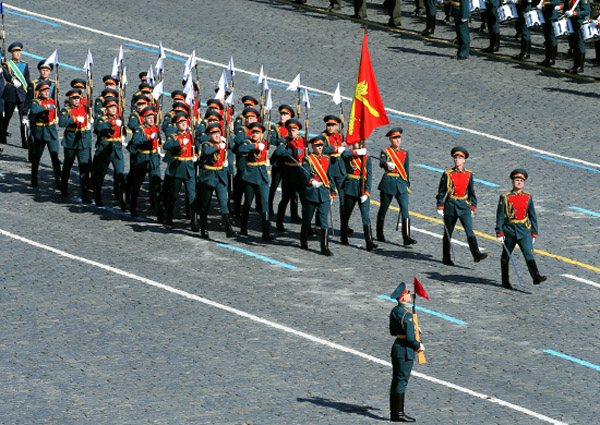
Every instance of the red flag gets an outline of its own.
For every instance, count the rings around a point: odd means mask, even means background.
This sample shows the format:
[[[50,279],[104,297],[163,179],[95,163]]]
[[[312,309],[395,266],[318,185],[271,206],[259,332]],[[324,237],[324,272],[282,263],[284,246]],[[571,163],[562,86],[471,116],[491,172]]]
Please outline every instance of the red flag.
[[[375,128],[390,124],[381,99],[375,78],[368,49],[368,34],[365,32],[363,40],[362,51],[358,74],[351,111],[349,116],[346,140],[348,146],[366,139],[370,136]]]
[[[429,297],[425,290],[419,281],[415,276],[414,278],[414,292],[415,294],[420,296],[429,301]]]

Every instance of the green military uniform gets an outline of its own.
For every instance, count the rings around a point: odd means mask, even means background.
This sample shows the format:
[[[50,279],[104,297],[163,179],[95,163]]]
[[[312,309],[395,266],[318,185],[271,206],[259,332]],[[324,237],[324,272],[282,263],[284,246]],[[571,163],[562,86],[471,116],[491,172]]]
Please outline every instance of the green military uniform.
[[[416,351],[422,349],[422,344],[416,339],[415,325],[413,315],[405,303],[401,303],[401,299],[410,293],[406,290],[406,286],[403,281],[389,297],[399,301],[398,305],[393,308],[390,314],[389,323],[389,331],[391,336],[395,337],[391,352],[393,371],[393,376],[390,389],[390,409],[392,422],[415,422],[415,419],[410,417],[405,414],[404,409],[405,393],[412,369]]]
[[[332,178],[332,182],[337,190],[339,201],[339,210],[340,222],[343,222],[343,215],[345,198],[344,193],[344,184],[347,178],[346,165],[341,156],[345,149],[343,142],[342,135],[338,132],[336,127],[341,123],[341,119],[333,115],[328,115],[323,118],[327,129],[321,133],[325,138],[325,144],[323,150],[323,154],[327,156],[330,160],[329,167],[329,172]],[[353,234],[353,231],[348,232]]]
[[[514,247],[518,244],[524,257],[534,284],[538,284],[546,280],[546,276],[541,276],[538,270],[537,265],[533,257],[533,248],[532,244],[538,234],[537,218],[531,193],[513,188],[513,190],[504,193],[500,196],[497,209],[496,234],[500,242],[504,245],[501,258],[501,264],[502,286],[508,289],[512,289],[509,280],[509,253],[513,253]],[[517,169],[510,173],[511,179],[520,179],[524,181],[528,178],[527,172],[521,169]]]
[[[246,159],[247,153],[240,151],[240,147],[247,140],[250,135],[250,131],[248,127],[249,124],[238,125],[236,129],[234,125],[234,131],[235,135],[233,143],[232,152],[235,156],[235,167],[236,171],[233,181],[233,207],[235,216],[240,216],[242,200],[244,193],[244,186],[242,177],[246,168]],[[246,120],[259,119],[259,112],[253,108],[246,108],[242,114]]]
[[[274,215],[274,198],[277,190],[282,180],[282,171],[285,161],[285,157],[278,156],[277,149],[280,145],[285,145],[285,138],[287,135],[287,130],[285,126],[285,121],[295,117],[295,112],[290,106],[283,104],[278,107],[280,115],[285,118],[281,120],[272,127],[270,138],[270,145],[274,147],[275,149],[270,157],[271,169],[271,184],[269,194],[269,213]],[[296,201],[296,217],[297,215],[297,199]]]
[[[554,8],[561,5],[562,1],[560,0],[553,0],[547,1],[541,0],[537,8],[541,7],[545,23],[543,24],[543,28],[545,52],[545,59],[539,64],[547,67],[554,65],[557,53],[558,43],[553,30],[553,22],[558,21],[558,11]]]
[[[77,156],[79,166],[80,178],[80,188],[82,201],[87,203],[91,202],[87,193],[88,187],[88,168],[90,160],[90,153],[92,142],[90,126],[87,119],[87,112],[85,107],[81,105],[76,107],[69,103],[62,108],[59,117],[59,127],[65,128],[62,143],[64,154],[63,166],[61,176],[61,196],[68,197],[68,183],[71,169],[75,159]],[[74,89],[66,93],[67,98],[81,98],[81,94],[80,90]]]
[[[457,35],[458,45],[457,60],[463,60],[468,59],[470,47],[469,21],[470,15],[470,0],[451,0],[452,5],[451,14],[454,19],[456,33]]]
[[[580,30],[582,26],[590,15],[591,5],[589,0],[580,0],[573,9],[576,0],[563,0],[565,15],[572,14],[571,18],[571,22],[573,29],[573,33],[568,36],[569,46],[573,51],[574,64],[572,68],[567,71],[574,74],[583,73],[584,69],[586,45],[581,31]]]
[[[60,190],[60,178],[61,170],[60,161],[58,157],[59,151],[59,142],[55,119],[57,115],[57,106],[54,100],[49,96],[46,100],[41,96],[33,100],[30,115],[30,120],[32,133],[34,144],[33,148],[31,185],[36,188],[38,184],[38,172],[39,164],[46,144],[51,158],[54,175],[56,188]],[[51,83],[47,80],[38,82],[36,88],[38,92],[51,89]]]

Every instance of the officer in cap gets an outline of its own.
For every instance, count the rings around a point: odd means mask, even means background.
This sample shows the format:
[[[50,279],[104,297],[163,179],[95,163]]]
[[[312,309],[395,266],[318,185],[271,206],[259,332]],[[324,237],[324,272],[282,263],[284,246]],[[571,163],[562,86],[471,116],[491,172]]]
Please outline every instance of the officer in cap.
[[[271,184],[269,194],[269,213],[273,215],[275,213],[273,205],[276,191],[281,182],[282,178],[281,172],[285,158],[278,156],[276,152],[280,144],[285,144],[285,138],[287,135],[287,129],[284,124],[290,119],[294,117],[295,113],[289,105],[284,104],[279,106],[280,120],[272,127],[270,139],[270,143],[276,150],[270,155],[271,171]],[[297,204],[297,197],[296,200],[295,218],[299,219]]]
[[[480,252],[475,235],[473,231],[472,218],[477,207],[477,199],[474,190],[472,171],[465,168],[464,164],[469,155],[468,151],[461,147],[453,147],[451,153],[455,166],[445,171],[441,178],[437,198],[437,213],[443,217],[444,225],[443,248],[443,263],[447,265],[454,265],[450,255],[450,242],[457,219],[463,225],[467,238],[469,247],[475,263],[487,258],[488,254]]]
[[[37,87],[38,83],[43,81],[50,83],[50,98],[54,99],[55,103],[58,102],[54,95],[55,93],[56,82],[48,77],[55,66],[52,64],[46,64],[44,59],[38,62],[37,68],[39,73],[39,77],[31,82],[34,89],[33,99],[38,99],[38,92]]]
[[[379,165],[385,171],[378,187],[380,194],[381,203],[377,217],[377,224],[376,231],[378,241],[385,242],[384,231],[384,222],[387,211],[394,197],[399,205],[402,218],[402,226],[403,244],[407,246],[418,242],[411,237],[410,226],[410,219],[408,203],[409,199],[410,187],[409,152],[401,147],[402,128],[398,127],[388,131],[386,135],[389,139],[390,147],[381,151]]]
[[[259,103],[253,96],[245,95],[247,96],[243,96],[241,100],[244,106],[243,110],[244,110],[248,109],[246,108],[252,108],[256,109],[256,108]],[[242,113],[235,118],[234,123],[234,132],[240,125],[241,127],[244,123],[244,118],[243,111],[242,112]]]
[[[32,168],[31,183],[32,187],[38,187],[38,172],[39,164],[46,144],[51,158],[55,181],[56,189],[60,189],[60,181],[61,167],[59,157],[59,143],[58,134],[55,121],[57,117],[57,106],[54,100],[50,96],[51,82],[47,80],[38,82],[36,89],[38,97],[33,100],[30,117],[32,128],[32,134],[34,142],[32,160]]]
[[[393,376],[390,391],[390,420],[393,422],[415,422],[415,419],[407,415],[404,410],[405,406],[405,393],[410,376],[416,352],[424,351],[424,346],[416,339],[415,324],[413,315],[407,305],[412,301],[411,295],[404,282],[401,282],[390,296],[390,298],[395,299],[398,303],[392,310],[390,314],[389,327],[390,334],[395,337],[391,352],[393,371]]]
[[[329,232],[328,218],[331,202],[337,194],[336,190],[329,171],[329,158],[322,154],[325,142],[325,138],[322,134],[309,140],[312,146],[312,153],[303,158],[302,166],[304,170],[302,173],[304,184],[302,224],[300,238],[300,245],[302,249],[308,249],[307,240],[311,221],[316,211],[320,218],[321,226],[320,240],[321,250],[321,254],[327,256],[333,256],[333,254],[329,249],[329,242],[328,238]]]
[[[82,201],[89,204],[91,201],[88,194],[88,169],[90,161],[90,155],[92,143],[91,130],[91,125],[88,121],[88,117],[86,109],[80,104],[81,96],[81,91],[78,89],[73,89],[65,93],[68,101],[60,111],[59,120],[59,127],[65,128],[62,144],[64,155],[61,178],[61,197],[68,197],[68,185],[70,172],[76,156],[77,157],[79,166],[80,178],[80,188]]]
[[[343,144],[343,138],[339,131],[340,118],[334,115],[328,115],[323,118],[326,128],[321,134],[325,137],[325,144],[323,150],[323,154],[329,158],[330,162],[330,174],[339,196],[339,212],[340,222],[343,222],[343,215],[345,198],[344,193],[344,184],[346,180],[346,165],[341,157],[346,148]],[[353,230],[348,228],[348,233],[352,234]]]
[[[264,133],[266,130],[263,124],[256,122],[249,125],[249,129],[251,133],[250,138],[246,138],[239,146],[239,152],[245,156],[246,160],[246,164],[241,177],[244,189],[244,204],[241,213],[241,226],[240,235],[248,236],[248,226],[249,214],[252,202],[256,196],[257,200],[256,207],[259,211],[261,219],[262,239],[270,242],[273,238],[270,233],[270,224],[268,214],[268,206],[269,178],[266,166],[268,162],[268,143],[264,138]]]
[[[208,139],[202,143],[202,147],[201,166],[197,181],[199,186],[197,198],[197,202],[199,206],[200,218],[200,231],[203,238],[208,239],[209,235],[207,231],[207,227],[208,213],[213,193],[215,191],[221,214],[223,225],[225,229],[227,237],[234,237],[235,233],[232,228],[229,215],[228,198],[228,178],[229,170],[228,151],[229,149],[222,135],[221,123],[215,122],[210,124],[206,128],[206,135],[208,135]]]
[[[241,209],[242,199],[244,195],[244,186],[242,178],[243,173],[246,167],[246,153],[239,150],[241,146],[252,134],[250,127],[251,124],[258,122],[259,118],[259,112],[254,108],[246,108],[242,113],[245,122],[234,130],[235,134],[234,140],[232,148],[232,152],[235,156],[235,160],[236,171],[233,182],[233,207],[235,216],[239,217],[241,213]]]
[[[29,120],[28,116],[33,98],[34,89],[30,80],[30,74],[28,64],[21,59],[23,45],[19,42],[15,42],[9,45],[8,50],[11,54],[11,59],[4,61],[3,66],[4,79],[6,83],[2,96],[4,103],[4,114],[0,119],[0,143],[6,144],[7,130],[15,108],[18,108],[21,133],[21,142],[23,148],[28,148],[27,131],[29,124]]]
[[[106,85],[100,96],[94,102],[94,118],[97,119],[99,115],[103,114],[102,108],[106,97],[115,97],[119,100],[118,83],[118,79],[109,75],[103,76],[103,83]]]
[[[529,174],[524,169],[515,169],[509,174],[512,181],[512,190],[504,193],[500,196],[497,209],[496,234],[498,240],[503,246],[501,258],[501,267],[502,287],[512,289],[509,279],[509,254],[513,252],[517,243],[522,252],[534,284],[538,284],[546,280],[546,276],[540,275],[533,254],[533,245],[538,234],[537,218],[531,193],[522,190]]]

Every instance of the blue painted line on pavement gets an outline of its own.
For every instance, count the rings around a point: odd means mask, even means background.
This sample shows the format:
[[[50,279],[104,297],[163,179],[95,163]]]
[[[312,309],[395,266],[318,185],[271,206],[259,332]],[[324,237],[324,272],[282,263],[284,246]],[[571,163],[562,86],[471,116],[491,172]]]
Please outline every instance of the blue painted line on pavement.
[[[156,50],[130,43],[124,43],[124,45],[151,52],[156,54],[158,59],[158,49]],[[188,60],[183,58],[168,54],[165,54],[166,57],[172,58],[185,63]]]
[[[230,249],[261,260],[266,262],[284,267],[293,270],[297,269],[297,267],[266,257],[238,247],[229,244],[217,243],[217,245],[225,248]]]
[[[600,366],[586,361],[557,352],[553,350],[544,350],[544,352],[553,355],[579,364],[588,367],[598,370],[600,370]]]
[[[418,310],[428,314],[431,314],[454,323],[462,325],[467,325],[468,323],[463,321],[444,314],[440,313],[419,306],[415,306],[416,310]],[[378,295],[379,298],[391,301],[396,303],[397,301],[385,295]],[[408,303],[408,306],[412,307],[412,304]]]
[[[96,208],[105,210],[115,214],[123,216],[142,222],[146,222],[150,221],[142,217],[133,217],[128,213],[123,212],[114,208],[105,206],[101,207],[100,207],[95,204],[88,203],[84,203],[81,199],[77,198],[70,198],[71,201],[82,204],[83,205],[94,207]]]
[[[442,173],[446,170],[444,170],[432,167],[422,164],[418,164],[415,166]],[[474,181],[481,183],[488,186],[495,187],[499,187],[499,185],[494,183],[489,182],[479,179],[474,179]]]
[[[274,82],[268,81],[269,86],[274,85],[272,86],[277,86],[286,88],[290,86]],[[313,96],[317,97],[321,96],[321,94],[315,93],[309,91],[309,96]],[[248,78],[252,81],[258,82],[258,78],[254,77],[253,77]]]
[[[22,54],[39,60],[44,60],[47,58],[37,55],[24,51],[22,51]],[[60,62],[57,63],[62,67],[64,67],[72,69],[78,71],[82,71],[82,68],[73,66],[71,65]]]
[[[62,27],[62,25],[52,22],[41,19],[34,17],[26,15],[11,11],[5,10],[6,13],[22,17],[40,22],[56,27]]]
[[[566,161],[565,161],[550,157],[536,154],[533,155],[533,156],[561,163],[579,168],[585,169],[591,171],[598,173],[600,173],[600,170],[595,168],[585,166]]]
[[[410,118],[400,116],[391,114],[388,114],[388,118],[389,117],[405,120],[408,121],[422,125],[452,133],[455,134],[460,135],[463,133],[454,130],[430,124]]]
[[[584,209],[579,207],[571,206],[568,208],[575,210],[586,213],[587,214],[598,217],[600,217],[600,213],[595,212]]]

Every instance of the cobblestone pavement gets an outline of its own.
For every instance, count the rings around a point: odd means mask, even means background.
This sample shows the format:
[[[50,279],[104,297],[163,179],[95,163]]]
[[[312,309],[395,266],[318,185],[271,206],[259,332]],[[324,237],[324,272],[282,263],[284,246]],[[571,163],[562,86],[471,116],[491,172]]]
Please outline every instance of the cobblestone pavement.
[[[424,28],[424,18],[408,16],[414,6],[405,3],[402,32],[389,29],[378,2],[369,2],[369,45],[378,85],[392,125],[404,127],[403,144],[411,153],[413,233],[419,244],[406,248],[394,228],[397,210],[387,212],[386,242],[370,253],[365,252],[358,216],[352,218],[356,232],[347,248],[332,240],[333,259],[318,255],[318,240],[310,239],[308,252],[298,249],[299,226],[290,222],[271,245],[261,242],[257,217],[251,217],[250,238],[225,239],[216,214],[210,216],[208,242],[190,232],[180,204],[173,230],[156,224],[152,209],[140,208],[145,221],[61,197],[53,189],[50,157],[44,153],[37,190],[29,186],[30,167],[14,135],[0,156],[0,303],[2,408],[0,423],[13,424],[160,424],[375,424],[388,420],[389,354],[392,340],[387,331],[388,314],[394,304],[378,295],[389,295],[398,282],[418,276],[431,297],[428,303],[419,298],[417,305],[447,316],[419,313],[428,364],[416,367],[407,392],[407,411],[421,423],[514,424],[553,423],[590,424],[597,422],[599,389],[598,294],[600,279],[600,218],[572,207],[600,214],[600,164],[596,112],[599,69],[587,64],[585,78],[576,78],[505,58],[517,52],[511,28],[503,27],[502,57],[476,53],[466,62],[451,61],[453,28],[437,25],[435,41],[414,35]],[[356,78],[363,31],[362,23],[348,18],[353,9],[348,1],[340,14],[326,14],[327,0],[311,0],[308,8],[283,1],[204,0],[200,2],[78,2],[23,1],[5,5],[7,41],[22,40],[31,67],[58,48],[61,63],[81,68],[88,49],[94,54],[96,93],[122,43],[131,83],[156,60],[155,47],[160,39],[169,55],[166,61],[166,90],[178,88],[186,56],[196,49],[203,101],[209,97],[231,55],[238,70],[235,84],[239,95],[260,93],[255,78],[262,63],[271,80],[274,104],[297,102],[294,94],[284,90],[298,72],[311,93],[310,133],[321,131],[323,115],[339,112],[330,96],[340,81],[343,95],[350,98]],[[536,259],[549,280],[536,288],[531,283],[521,254],[515,250],[515,262],[525,285],[510,293],[500,288],[499,263],[500,249],[494,237],[496,203],[501,192],[510,189],[509,172],[517,167],[529,170],[526,189],[533,193],[540,222]],[[479,206],[473,223],[481,246],[491,257],[474,264],[465,245],[454,244],[457,267],[441,265],[441,228],[433,201],[442,169],[452,166],[449,150],[459,144],[472,153],[466,167],[474,171]],[[368,140],[368,149],[375,157],[387,144],[382,127]],[[61,93],[82,72],[61,65]],[[486,47],[487,39],[475,31],[479,24],[472,21],[472,47]],[[541,60],[540,34],[534,34],[535,60]],[[582,364],[552,355],[548,349],[589,363]],[[372,356],[307,339],[307,335]],[[371,216],[377,214],[379,195],[373,193]],[[257,255],[280,262],[283,266],[261,260]],[[460,388],[489,396],[480,398]],[[464,243],[464,231],[454,237]],[[77,178],[70,183],[74,197]],[[350,100],[343,105],[348,116]]]

